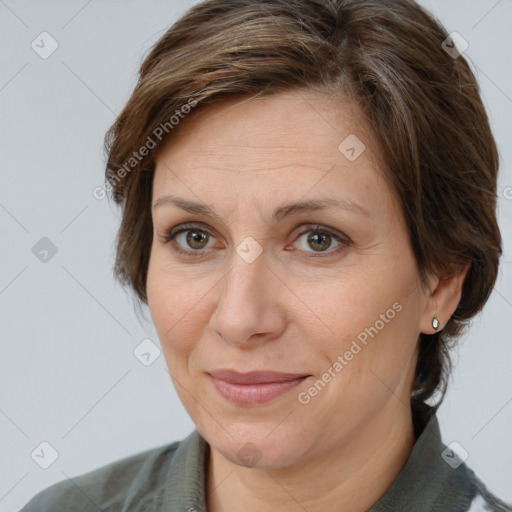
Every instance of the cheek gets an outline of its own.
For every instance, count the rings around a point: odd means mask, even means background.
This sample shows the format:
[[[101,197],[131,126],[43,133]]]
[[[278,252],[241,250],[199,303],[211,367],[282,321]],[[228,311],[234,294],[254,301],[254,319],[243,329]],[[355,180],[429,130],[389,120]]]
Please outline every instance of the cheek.
[[[190,276],[185,277],[182,271],[168,265],[162,250],[158,249],[152,253],[148,268],[147,287],[148,307],[163,350],[168,363],[176,367],[176,362],[180,357],[190,353],[201,336],[204,325],[206,314],[204,310],[205,298],[205,290],[210,289],[212,285],[206,282],[205,278],[190,279]]]
[[[308,289],[300,287],[300,296],[307,298],[304,302],[314,311],[315,315],[308,311],[311,318],[316,318],[315,325],[310,324],[310,338],[316,340],[318,354],[322,353],[322,359],[328,362],[326,368],[340,357],[342,358],[343,372],[349,378],[350,386],[361,384],[365,387],[378,383],[378,377],[393,387],[410,369],[411,358],[414,354],[417,342],[420,304],[416,293],[411,293],[415,279],[414,266],[402,262],[398,265],[383,264],[379,269],[376,265],[371,269],[367,267],[352,271],[323,287],[313,286]],[[338,379],[339,384],[345,379]]]
[[[163,265],[163,260],[158,251],[153,249],[148,267],[147,288],[148,305],[154,325],[158,334],[163,348],[167,345],[167,340],[174,337],[176,331],[180,329],[180,324],[179,320],[183,315],[184,300],[186,300],[186,295],[183,283],[176,279],[176,273],[173,273]]]
[[[304,324],[306,318],[311,328],[316,324],[316,331],[319,337],[329,340],[329,344],[334,348],[338,346],[341,340],[349,340],[380,320],[380,315],[390,310],[388,317],[398,316],[392,305],[398,300],[402,301],[401,285],[394,282],[391,286],[378,276],[380,272],[373,276],[366,270],[362,268],[358,270],[353,269],[349,272],[338,275],[329,279],[320,279],[316,282],[297,282],[293,284],[294,294],[290,296],[290,301],[296,304],[294,317]]]

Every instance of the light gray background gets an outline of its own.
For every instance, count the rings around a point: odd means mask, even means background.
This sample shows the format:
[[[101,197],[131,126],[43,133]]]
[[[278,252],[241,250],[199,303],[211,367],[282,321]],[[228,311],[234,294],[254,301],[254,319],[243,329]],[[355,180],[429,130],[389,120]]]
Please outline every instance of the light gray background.
[[[194,427],[176,396],[162,355],[147,368],[132,354],[135,347],[147,337],[159,344],[153,326],[138,323],[130,297],[112,280],[113,243],[120,216],[106,201],[93,198],[92,190],[103,182],[103,135],[130,96],[143,55],[175,20],[195,2],[163,0],[56,1],[0,0],[0,153],[1,157],[0,212],[1,233],[0,272],[0,462],[0,511],[16,511],[37,492],[55,482],[72,477],[136,452],[184,438]],[[454,358],[457,365],[451,390],[439,413],[444,443],[459,442],[470,454],[467,462],[494,493],[512,502],[512,347],[510,340],[512,309],[512,154],[512,1],[429,0],[424,2],[451,32],[456,30],[470,43],[466,53],[478,75],[501,154],[499,219],[504,239],[504,255],[497,285],[483,314],[479,316]],[[60,46],[48,59],[42,59],[30,46],[41,31],[48,31]],[[58,451],[58,459],[47,469],[42,469],[30,456],[43,440],[48,442]],[[44,264],[31,251],[40,238],[47,237],[57,246],[58,253]]]

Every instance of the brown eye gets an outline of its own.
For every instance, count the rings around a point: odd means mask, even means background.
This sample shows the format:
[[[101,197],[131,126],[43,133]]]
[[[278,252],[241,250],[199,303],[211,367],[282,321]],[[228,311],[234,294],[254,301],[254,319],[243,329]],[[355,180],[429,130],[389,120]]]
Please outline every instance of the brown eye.
[[[185,240],[188,246],[193,249],[202,249],[205,247],[204,242],[208,243],[209,234],[205,232],[196,230],[190,230],[183,233],[187,234],[186,235]]]
[[[348,237],[337,233],[328,228],[318,225],[306,225],[296,239],[296,242],[303,240],[299,249],[301,252],[308,253],[313,257],[318,256],[327,256],[335,254],[339,252],[350,245],[351,241]],[[184,255],[196,257],[204,256],[208,247],[209,242],[216,239],[208,230],[192,225],[184,225],[172,230],[164,236],[163,243],[171,243],[175,251]],[[333,243],[337,243],[332,250]]]
[[[308,229],[302,231],[296,241],[303,239],[305,241],[300,249],[305,252],[322,253],[332,254],[338,252],[350,244],[350,240],[339,235],[327,228],[317,225],[307,226]],[[337,244],[333,250],[329,250],[334,242]],[[304,235],[308,235],[305,239]]]
[[[186,225],[181,227],[178,229],[172,230],[164,236],[163,243],[171,243],[177,252],[187,255],[194,256],[202,256],[204,253],[203,249],[207,248],[208,243],[213,236],[210,232],[193,225]]]
[[[327,250],[331,244],[331,235],[327,234],[320,234],[310,234],[307,238],[307,243],[313,248],[318,250],[323,251]]]

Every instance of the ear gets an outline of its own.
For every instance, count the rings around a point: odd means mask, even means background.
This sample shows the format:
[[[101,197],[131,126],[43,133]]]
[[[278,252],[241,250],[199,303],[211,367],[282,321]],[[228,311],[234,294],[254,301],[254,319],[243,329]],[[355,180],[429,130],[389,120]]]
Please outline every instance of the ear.
[[[445,278],[434,277],[432,281],[431,291],[428,297],[424,312],[421,319],[420,332],[431,335],[442,330],[455,311],[460,301],[463,283],[472,262],[468,261],[465,266],[454,270],[450,276]],[[434,329],[432,322],[434,317],[438,317],[439,323],[438,329]]]

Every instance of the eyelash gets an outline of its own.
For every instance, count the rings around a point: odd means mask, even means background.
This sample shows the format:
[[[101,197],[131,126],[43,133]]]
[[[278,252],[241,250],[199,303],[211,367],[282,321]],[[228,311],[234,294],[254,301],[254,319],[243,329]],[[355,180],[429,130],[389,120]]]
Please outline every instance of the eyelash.
[[[338,253],[350,245],[352,241],[347,237],[342,237],[330,229],[317,224],[307,224],[301,232],[297,236],[297,240],[305,234],[311,232],[324,235],[329,235],[338,241],[341,245],[335,249],[330,251],[321,251],[313,252],[314,256],[307,256],[311,258],[320,257],[324,257],[323,254],[330,256]],[[200,227],[196,224],[186,224],[176,229],[171,229],[163,236],[162,243],[166,244],[172,242],[177,235],[184,232],[193,231],[213,237],[213,234],[205,228]],[[181,254],[194,257],[204,257],[203,249],[193,250],[186,250],[176,245],[173,250]]]

